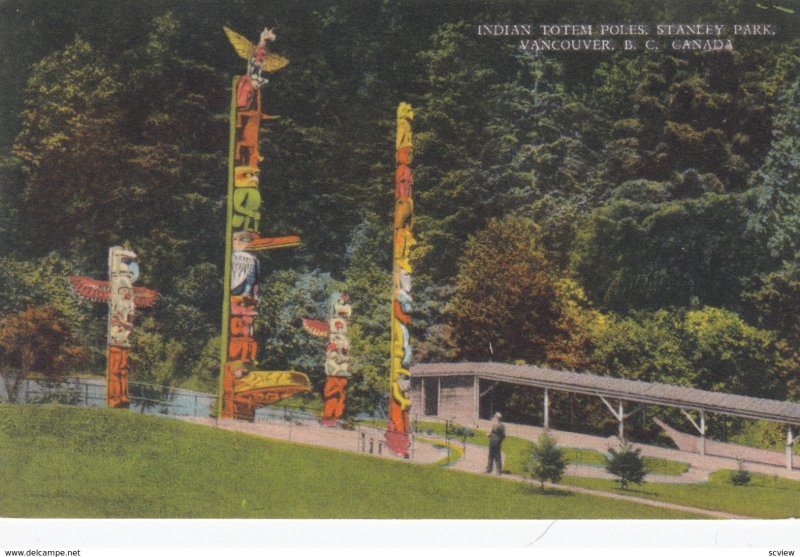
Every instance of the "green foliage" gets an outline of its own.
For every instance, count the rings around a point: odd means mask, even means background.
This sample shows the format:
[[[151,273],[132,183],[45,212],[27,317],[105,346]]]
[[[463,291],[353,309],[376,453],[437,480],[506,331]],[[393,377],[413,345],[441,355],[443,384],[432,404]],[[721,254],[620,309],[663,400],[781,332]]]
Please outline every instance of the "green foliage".
[[[550,345],[567,332],[560,329],[563,301],[552,268],[538,244],[538,228],[532,221],[517,217],[507,217],[502,220],[491,220],[487,227],[470,239],[460,260],[454,295],[451,300],[448,311],[455,339],[463,358],[478,360],[496,359],[502,361],[521,359],[532,363],[546,360]]]
[[[744,238],[748,215],[744,197],[704,192],[700,197],[662,203],[616,200],[593,211],[578,232],[573,256],[580,283],[584,285],[589,299],[602,307],[623,312],[633,309],[649,309],[679,306],[688,307],[695,299],[704,304],[735,309],[740,306],[741,280],[751,272],[756,251],[755,246]]]
[[[537,441],[533,446],[528,467],[529,475],[540,482],[540,487],[543,491],[545,481],[555,483],[559,483],[566,467],[567,463],[563,450],[557,446],[555,438],[544,431]]]
[[[195,379],[201,389],[207,392],[216,392],[218,388],[218,382],[220,367],[220,336],[216,336],[209,339],[197,358],[194,362],[194,366],[192,370],[191,377]]]
[[[781,451],[785,449],[786,432],[783,424],[761,420],[748,420],[743,425],[740,430],[730,437],[730,442],[743,445],[777,451]],[[794,449],[795,454],[800,454],[800,445],[795,444]]]
[[[800,219],[797,215],[800,211],[800,157],[798,151],[800,132],[800,80],[787,85],[779,94],[780,109],[773,120],[772,143],[761,167],[751,180],[754,194],[752,213],[748,222],[748,232],[759,245],[767,249],[774,260],[779,261],[791,256],[800,249]]]
[[[742,486],[747,485],[752,481],[752,476],[750,472],[744,468],[743,463],[739,460],[737,470],[730,477],[730,484],[737,486]]]
[[[348,329],[351,345],[351,369],[355,370],[354,376],[348,384],[348,413],[362,412],[377,413],[388,411],[388,394],[391,293],[391,273],[388,259],[391,253],[378,247],[391,245],[390,228],[379,225],[377,218],[373,216],[356,228],[347,248],[349,263],[344,277],[353,308],[353,314]]]
[[[704,389],[771,397],[781,397],[784,389],[778,382],[774,370],[778,360],[776,338],[771,332],[751,326],[733,312],[713,307],[705,307],[684,312],[660,310],[652,313],[640,313],[628,318],[612,318],[604,321],[604,327],[596,329],[592,341],[592,359],[597,370],[611,370],[623,377],[648,381],[683,384]]]
[[[80,361],[83,355],[82,349],[75,343],[66,320],[55,307],[47,306],[34,306],[22,311],[10,314],[0,320],[0,370],[9,402],[15,402],[20,386],[33,371],[37,372],[50,380],[62,378],[65,371]]]
[[[28,247],[40,253],[56,247],[64,249],[66,242],[73,241],[83,246],[93,241],[107,246],[115,232],[119,232],[115,219],[123,208],[110,202],[124,190],[124,166],[117,163],[126,158],[126,144],[118,131],[123,125],[120,93],[123,88],[115,69],[107,64],[88,42],[77,36],[73,42],[34,65],[26,87],[22,129],[14,144],[13,153],[21,162],[26,181],[25,197],[26,223],[30,226]],[[107,205],[105,212],[95,212],[97,205]]]
[[[139,283],[162,293],[149,331],[183,347],[174,362],[176,380],[210,383],[213,373],[210,341],[219,334],[224,242],[224,206],[230,77],[244,68],[219,27],[223,21],[250,37],[261,25],[278,26],[277,50],[292,61],[264,89],[267,111],[282,118],[263,123],[261,137],[265,235],[300,234],[304,246],[264,258],[258,337],[264,366],[306,370],[319,385],[319,347],[296,324],[332,284],[344,284],[354,299],[352,410],[372,410],[384,403],[387,388],[394,110],[401,97],[415,106],[415,313],[412,328],[416,361],[450,361],[460,358],[516,360],[772,397],[795,396],[800,362],[797,255],[800,230],[797,220],[798,42],[774,10],[757,10],[747,2],[562,4],[550,2],[458,3],[459,23],[448,9],[435,10],[409,4],[367,2],[344,6],[274,2],[266,19],[252,23],[261,7],[253,0],[195,8],[188,0],[127,6],[99,0],[50,4],[12,0],[0,6],[0,47],[15,54],[0,61],[0,143],[5,157],[0,161],[0,316],[42,304],[58,307],[97,371],[102,367],[105,307],[76,301],[62,280],[70,273],[104,278],[107,246],[124,243],[139,254],[143,273]],[[531,56],[476,35],[470,21],[731,21],[754,13],[780,30],[770,41],[738,41],[736,52]],[[487,231],[516,219],[532,219],[519,238]],[[483,268],[464,257],[481,251],[476,244],[487,243]],[[554,397],[554,420],[568,405]],[[520,409],[528,408],[525,393],[514,393]],[[706,312],[693,322],[687,311]]]
[[[129,357],[131,369],[129,373],[129,390],[131,399],[143,409],[161,403],[168,403],[172,395],[171,388],[177,384],[176,370],[178,361],[185,350],[184,346],[176,340],[166,338],[158,332],[151,332],[152,322],[147,321],[132,335],[132,346]]]
[[[617,481],[622,489],[627,489],[629,483],[634,483],[638,485],[643,482],[647,472],[643,459],[640,454],[641,450],[633,447],[626,442],[623,442],[618,450],[613,448],[609,448],[609,454],[606,464],[606,471],[618,477]]]

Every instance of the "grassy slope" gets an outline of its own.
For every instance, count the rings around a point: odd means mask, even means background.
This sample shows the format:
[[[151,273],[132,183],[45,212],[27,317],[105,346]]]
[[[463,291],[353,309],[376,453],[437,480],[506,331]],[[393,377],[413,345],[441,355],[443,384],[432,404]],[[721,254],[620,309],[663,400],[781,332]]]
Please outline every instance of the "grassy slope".
[[[7,517],[117,517],[368,518],[692,518],[679,513],[607,499],[560,493],[541,494],[532,486],[427,466],[419,466],[258,438],[161,418],[120,411],[52,406],[0,406],[0,515]]]
[[[753,474],[753,480],[749,486],[735,486],[729,483],[729,479],[733,471],[721,470],[712,474],[708,483],[700,484],[660,484],[646,483],[640,486],[631,485],[627,491],[619,489],[616,482],[609,480],[570,477],[562,479],[562,483],[620,493],[713,510],[718,510],[761,518],[781,518],[800,517],[800,482],[757,474]]]

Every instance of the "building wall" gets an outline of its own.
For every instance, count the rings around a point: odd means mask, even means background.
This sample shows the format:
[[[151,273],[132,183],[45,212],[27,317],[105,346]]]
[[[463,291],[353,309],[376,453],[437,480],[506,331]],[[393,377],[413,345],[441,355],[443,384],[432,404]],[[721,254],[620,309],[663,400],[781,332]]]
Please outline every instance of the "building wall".
[[[455,419],[456,421],[466,425],[475,420],[475,384],[474,377],[470,376],[457,376],[453,377],[445,377],[441,378],[441,384],[438,414],[441,419]]]
[[[473,376],[452,376],[450,377],[428,377],[411,379],[410,398],[412,402],[411,419],[423,421],[431,418],[447,420],[453,419],[458,422],[465,425],[470,424],[477,419],[476,408],[475,380]],[[437,396],[436,413],[432,416],[426,413],[426,401],[429,407],[431,402],[426,400],[426,394],[433,394]],[[424,386],[433,383],[438,383],[438,390],[434,385]]]
[[[411,419],[422,419],[424,412],[424,404],[422,384],[422,378],[411,377],[410,393],[409,397],[412,403],[411,412]]]

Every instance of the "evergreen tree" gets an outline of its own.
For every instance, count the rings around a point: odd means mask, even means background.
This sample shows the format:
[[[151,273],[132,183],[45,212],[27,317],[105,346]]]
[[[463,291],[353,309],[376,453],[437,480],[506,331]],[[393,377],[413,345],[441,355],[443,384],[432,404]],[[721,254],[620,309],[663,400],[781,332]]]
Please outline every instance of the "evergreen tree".
[[[606,457],[606,471],[616,476],[621,488],[626,489],[631,482],[640,485],[644,480],[647,473],[644,461],[640,454],[641,450],[633,447],[626,442],[623,442],[618,450],[609,447],[609,452],[610,456]]]
[[[540,482],[540,487],[543,491],[545,480],[556,484],[560,481],[567,463],[564,456],[563,450],[557,447],[555,438],[546,432],[542,432],[537,442],[533,446],[528,465],[528,470],[532,477]]]

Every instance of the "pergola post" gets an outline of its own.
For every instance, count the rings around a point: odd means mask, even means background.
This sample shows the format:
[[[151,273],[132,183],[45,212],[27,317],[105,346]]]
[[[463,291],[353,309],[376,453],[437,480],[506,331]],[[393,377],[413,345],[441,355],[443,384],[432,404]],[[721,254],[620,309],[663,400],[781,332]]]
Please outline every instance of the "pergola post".
[[[705,420],[705,415],[702,410],[699,412],[700,416],[700,428],[701,432],[700,443],[700,454],[705,456],[705,433],[706,429]]]
[[[689,421],[700,434],[698,446],[699,454],[705,455],[705,436],[706,430],[705,419],[705,415],[703,410],[698,410],[700,421],[699,426],[692,417],[687,411],[682,408],[679,409]]]
[[[474,376],[474,406],[473,419],[477,422],[480,416],[480,399],[479,378],[476,373]]]
[[[792,427],[791,425],[787,424],[787,430],[786,453],[786,466],[787,470],[793,470],[793,447],[794,443]]]
[[[618,410],[615,410],[607,400],[602,396],[598,395],[601,400],[607,407],[614,417],[618,420],[619,424],[619,437],[621,442],[624,442],[624,420],[625,416],[623,406],[623,401],[620,399],[618,403]]]
[[[543,426],[545,430],[549,430],[549,393],[547,387],[544,390],[544,413]]]

